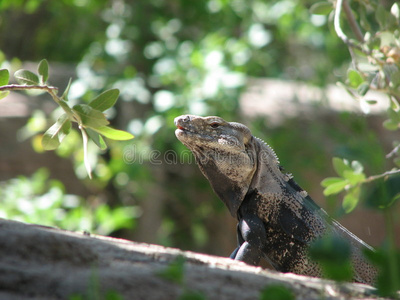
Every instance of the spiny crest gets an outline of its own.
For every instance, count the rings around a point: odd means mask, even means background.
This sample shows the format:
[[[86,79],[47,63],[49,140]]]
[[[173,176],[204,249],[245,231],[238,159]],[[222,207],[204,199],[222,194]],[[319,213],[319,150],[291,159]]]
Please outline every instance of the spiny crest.
[[[267,148],[267,152],[268,150],[270,154],[271,152],[271,154],[275,159],[278,166],[280,164],[279,159],[274,150],[263,140],[259,138],[254,136],[254,138],[260,142],[263,146]]]

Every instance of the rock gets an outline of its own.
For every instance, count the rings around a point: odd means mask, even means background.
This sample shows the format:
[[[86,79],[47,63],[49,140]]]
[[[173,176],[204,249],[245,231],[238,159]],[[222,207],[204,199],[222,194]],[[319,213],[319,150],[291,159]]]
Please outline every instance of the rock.
[[[287,287],[297,299],[321,299],[376,298],[373,288],[365,285],[348,283],[338,284],[330,281],[291,274],[286,274],[251,266],[229,259],[190,252],[154,245],[133,242],[125,240],[65,231],[59,229],[0,219],[0,299],[47,299],[70,299],[74,296],[78,299],[145,299],[149,300],[178,299],[182,294],[199,293],[206,299],[233,300],[260,299],[260,292],[268,286],[279,285]],[[183,281],[167,279],[160,274],[168,272],[175,263],[184,257]],[[114,298],[105,296],[109,293],[114,293]]]

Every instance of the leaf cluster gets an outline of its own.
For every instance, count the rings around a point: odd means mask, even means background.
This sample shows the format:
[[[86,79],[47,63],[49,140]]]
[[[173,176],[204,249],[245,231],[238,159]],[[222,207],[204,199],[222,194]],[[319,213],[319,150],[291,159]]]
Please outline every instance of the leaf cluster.
[[[66,194],[64,185],[59,180],[49,179],[50,175],[48,170],[41,168],[35,172],[32,176],[28,177],[23,176],[0,183],[0,196],[2,203],[0,210],[0,217],[5,218],[10,218],[24,222],[40,224],[48,226],[56,226],[66,230],[77,231],[88,231],[96,234],[107,235],[121,229],[131,229],[135,227],[136,223],[136,219],[139,213],[138,207],[134,206],[119,207],[111,208],[104,203],[98,204],[94,208],[90,206],[88,202],[76,195]]]
[[[352,67],[348,69],[346,81],[337,83],[341,86],[353,97],[359,102],[361,107],[364,112],[369,112],[369,106],[378,103],[375,99],[370,98],[368,91],[373,90],[383,92],[389,96],[391,103],[391,107],[388,111],[388,119],[384,123],[384,127],[389,130],[395,130],[399,129],[400,123],[399,113],[400,109],[399,103],[400,95],[399,89],[400,84],[400,3],[393,3],[389,10],[385,6],[371,1],[366,2],[361,1],[351,7],[349,6],[346,16],[347,22],[354,24],[349,28],[356,39],[349,38],[345,35],[341,37],[348,46],[353,58]],[[326,1],[318,2],[311,6],[310,10],[311,14],[326,15],[331,14],[331,18],[337,12],[338,7],[334,10],[331,2]],[[334,29],[337,31],[343,30],[339,27]]]
[[[133,135],[127,132],[111,128],[104,112],[114,106],[119,96],[119,89],[114,89],[106,90],[86,104],[78,104],[71,106],[68,101],[68,95],[71,84],[71,80],[62,95],[58,97],[56,88],[47,85],[47,81],[49,77],[49,68],[47,60],[43,59],[39,64],[37,68],[37,73],[22,69],[15,72],[14,76],[20,85],[8,85],[9,79],[9,73],[7,69],[0,70],[0,98],[7,96],[9,90],[42,90],[48,92],[56,103],[62,108],[63,112],[58,118],[56,122],[44,133],[42,140],[42,147],[46,150],[54,150],[58,148],[63,140],[70,132],[72,127],[72,123],[77,123],[78,127],[81,132],[83,140],[84,156],[85,165],[90,178],[91,176],[91,168],[88,159],[87,149],[89,140],[93,141],[102,151],[108,148],[104,138],[122,141],[132,139]]]
[[[283,285],[275,284],[271,284],[273,285],[269,285],[262,290],[261,290],[259,299],[262,300],[294,300],[295,296],[291,290],[287,287]]]
[[[351,263],[351,249],[348,241],[340,237],[333,234],[328,234],[314,241],[310,247],[309,251],[310,257],[319,263],[325,277],[331,279],[338,281],[351,281],[353,276],[353,271]]]
[[[183,286],[183,293],[179,296],[178,300],[204,300],[205,296],[201,292],[189,289],[186,286],[184,275],[184,272],[186,259],[183,255],[178,255],[165,269],[157,273],[157,276],[164,279],[176,284]]]
[[[365,251],[365,254],[368,259],[379,268],[379,274],[376,282],[376,286],[380,295],[384,297],[392,297],[397,300],[399,296],[400,286],[400,251],[398,250],[386,248],[382,248],[375,251]]]
[[[364,113],[369,113],[371,105],[378,103],[371,97],[369,91],[377,91],[388,96],[387,118],[383,123],[383,128],[393,131],[400,129],[400,3],[387,3],[387,7],[380,1],[359,1],[337,0],[334,8],[332,3],[327,1],[318,2],[311,7],[311,12],[315,14],[331,15],[334,20],[334,29],[339,38],[348,46],[352,59],[352,66],[348,69],[346,79],[338,84],[344,88],[352,97],[358,101]],[[400,288],[398,269],[400,271],[398,254],[394,254],[395,252],[393,229],[394,225],[390,210],[400,197],[398,191],[398,184],[394,191],[388,192],[390,180],[389,176],[400,173],[398,167],[374,176],[367,177],[360,162],[356,161],[350,162],[344,159],[333,158],[333,166],[339,177],[330,177],[322,181],[325,196],[334,195],[344,191],[345,195],[342,204],[344,211],[349,212],[353,210],[359,202],[361,185],[382,179],[386,182],[381,182],[367,198],[367,205],[380,210],[384,213],[389,245],[388,250],[380,249],[376,252],[369,252],[366,256],[380,268],[379,277],[377,281],[378,292],[385,296],[393,296],[396,290]],[[395,157],[394,162],[399,167],[399,153],[400,149],[399,142],[395,142],[395,147],[385,158]],[[318,260],[319,254],[317,250],[314,254]]]
[[[323,192],[325,196],[334,195],[346,190],[346,194],[343,199],[342,206],[346,213],[351,212],[357,206],[361,189],[361,185],[365,182],[366,178],[363,168],[362,164],[358,161],[352,161],[351,164],[348,160],[335,157],[332,160],[333,166],[335,170],[339,177],[329,177],[323,180],[320,184],[325,188]]]

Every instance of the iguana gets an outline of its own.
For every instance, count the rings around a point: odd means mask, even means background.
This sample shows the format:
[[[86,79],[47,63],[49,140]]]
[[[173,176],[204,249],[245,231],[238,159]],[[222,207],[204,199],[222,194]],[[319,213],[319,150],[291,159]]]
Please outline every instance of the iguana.
[[[265,142],[253,136],[245,125],[234,122],[228,122],[217,116],[203,117],[191,115],[184,115],[175,118],[176,136],[194,154],[197,164],[210,183],[215,192],[228,208],[232,216],[238,219],[237,231],[238,248],[234,250],[230,257],[257,266],[261,258],[265,259],[278,271],[318,277],[322,276],[320,266],[309,258],[308,249],[313,241],[329,232],[349,242],[351,249],[351,258],[354,270],[354,281],[373,285],[376,275],[376,269],[365,260],[362,253],[363,249],[372,249],[372,248],[327,215],[325,211],[317,205],[305,191],[298,186],[291,176],[283,172],[275,152]]]

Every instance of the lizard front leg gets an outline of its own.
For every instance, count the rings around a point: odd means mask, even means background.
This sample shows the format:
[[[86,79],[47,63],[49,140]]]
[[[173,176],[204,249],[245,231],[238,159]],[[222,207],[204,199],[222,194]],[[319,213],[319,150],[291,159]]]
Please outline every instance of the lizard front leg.
[[[231,254],[230,258],[237,260],[239,260],[251,265],[258,265],[260,260],[262,256],[262,250],[264,246],[266,239],[266,231],[263,223],[261,219],[256,216],[252,215],[247,215],[242,218],[239,221],[237,228],[238,239],[239,247]]]

